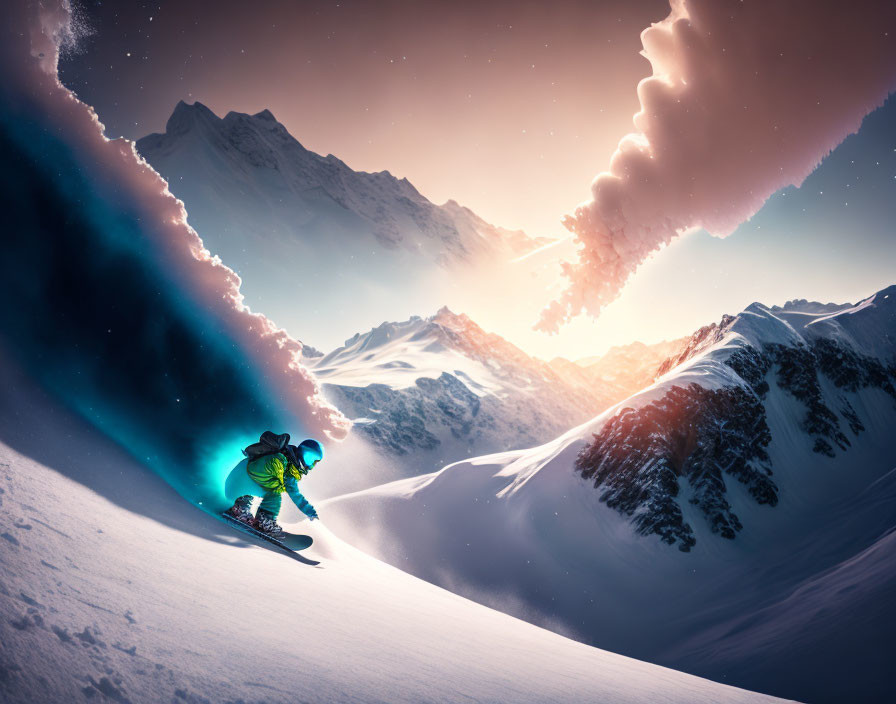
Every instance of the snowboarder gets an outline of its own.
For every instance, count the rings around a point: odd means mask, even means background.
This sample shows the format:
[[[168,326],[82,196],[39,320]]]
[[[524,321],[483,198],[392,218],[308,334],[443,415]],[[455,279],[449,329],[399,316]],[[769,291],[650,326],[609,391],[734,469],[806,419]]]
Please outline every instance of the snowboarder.
[[[287,493],[296,506],[311,520],[317,519],[319,514],[299,490],[298,483],[323,457],[323,448],[317,440],[307,439],[297,445],[288,445],[289,434],[278,435],[266,430],[259,442],[249,446],[243,452],[248,458],[245,472],[252,481],[254,491],[240,496],[228,511],[231,516],[273,537],[280,537],[284,532],[277,522],[281,506],[282,494]],[[251,504],[254,496],[260,496],[262,501],[255,515],[251,513]]]

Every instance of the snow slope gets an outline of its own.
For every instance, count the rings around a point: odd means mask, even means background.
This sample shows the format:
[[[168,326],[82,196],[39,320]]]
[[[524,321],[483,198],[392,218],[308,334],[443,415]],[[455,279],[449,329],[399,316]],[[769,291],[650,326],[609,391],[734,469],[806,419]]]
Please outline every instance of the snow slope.
[[[684,353],[654,385],[543,446],[461,461],[434,473],[338,498],[322,507],[335,529],[357,546],[431,582],[599,646],[762,691],[814,701],[890,701],[896,694],[886,665],[895,619],[896,562],[890,533],[896,528],[896,503],[890,501],[896,458],[896,395],[893,390],[896,286],[857,304],[832,311],[796,304],[773,310],[757,304],[695,334]]]
[[[309,552],[323,563],[315,569],[269,549],[251,546],[217,520],[188,504],[156,475],[57,406],[4,365],[0,401],[0,500],[4,517],[0,532],[0,700],[7,702],[230,702],[546,702],[760,702],[772,699],[591,648],[478,605],[398,571],[341,543],[322,524],[296,526],[316,539]]]

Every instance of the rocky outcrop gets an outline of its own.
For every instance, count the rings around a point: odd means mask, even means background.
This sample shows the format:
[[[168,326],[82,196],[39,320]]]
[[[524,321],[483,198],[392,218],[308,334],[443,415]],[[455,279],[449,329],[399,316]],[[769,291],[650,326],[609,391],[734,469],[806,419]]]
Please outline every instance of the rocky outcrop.
[[[583,477],[593,480],[605,504],[631,517],[640,534],[657,534],[667,544],[678,544],[680,550],[688,551],[696,542],[693,528],[684,520],[679,501],[684,498],[701,510],[714,533],[733,539],[742,526],[726,497],[726,476],[743,483],[757,503],[775,505],[777,501],[777,488],[772,480],[767,447],[771,439],[762,404],[754,394],[741,387],[712,390],[693,383],[685,387],[674,386],[662,398],[639,409],[626,408],[610,419],[577,458],[576,468]]]
[[[847,396],[873,387],[896,399],[894,364],[856,349],[840,334],[826,334],[837,327],[795,328],[785,318],[800,301],[783,308],[769,309],[753,304],[744,321],[727,315],[721,322],[699,329],[680,354],[669,358],[659,372],[674,375],[679,364],[696,362],[702,374],[711,369],[716,384],[721,377],[727,380],[721,388],[694,383],[678,386],[673,379],[662,397],[637,408],[625,407],[612,416],[577,457],[576,470],[600,491],[600,500],[631,518],[639,533],[655,535],[687,552],[696,544],[695,528],[685,521],[680,502],[687,501],[698,508],[713,533],[732,540],[743,527],[727,498],[730,479],[743,484],[756,503],[774,506],[779,500],[767,449],[772,438],[766,405],[772,386],[798,400],[804,412],[797,422],[815,453],[830,457],[851,448],[852,440],[865,431],[865,423]],[[845,307],[808,304],[817,308],[817,316]],[[719,375],[719,362],[735,374]]]

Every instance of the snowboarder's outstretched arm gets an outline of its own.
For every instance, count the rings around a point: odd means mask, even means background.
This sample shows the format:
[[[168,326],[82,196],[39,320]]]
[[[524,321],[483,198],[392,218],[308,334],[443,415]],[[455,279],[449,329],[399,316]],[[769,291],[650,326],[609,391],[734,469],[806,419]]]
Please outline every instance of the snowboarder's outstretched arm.
[[[303,513],[310,519],[318,519],[317,512],[307,499],[303,495],[299,489],[298,482],[294,477],[287,475],[284,479],[284,483],[286,492],[298,508]]]

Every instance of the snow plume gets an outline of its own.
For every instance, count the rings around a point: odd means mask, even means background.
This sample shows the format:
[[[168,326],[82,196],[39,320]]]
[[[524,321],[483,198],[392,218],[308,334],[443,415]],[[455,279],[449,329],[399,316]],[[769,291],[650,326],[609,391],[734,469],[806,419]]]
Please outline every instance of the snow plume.
[[[564,223],[573,233],[579,248],[578,262],[562,264],[568,288],[544,310],[537,328],[555,333],[561,324],[584,311],[595,316],[618,296],[627,279],[648,256],[687,229],[701,227],[718,236],[726,236],[758,210],[773,192],[788,185],[800,185],[823,157],[858,127],[866,114],[881,104],[896,85],[896,3],[867,0],[846,3],[828,0],[789,0],[782,2],[747,0],[671,0],[671,15],[642,32],[643,52],[654,72],[637,86],[641,109],[634,117],[636,132],[622,138],[607,170],[592,182],[592,200],[581,205]]]
[[[202,484],[209,445],[230,439],[235,446],[265,428],[342,439],[350,423],[321,397],[316,381],[300,364],[301,345],[263,316],[243,307],[238,276],[209,253],[187,222],[183,204],[171,195],[164,180],[137,156],[130,141],[106,139],[95,114],[60,83],[56,74],[59,46],[76,41],[68,3],[12,1],[4,9],[3,40],[0,52],[0,201],[7,233],[0,265],[5,290],[0,316],[4,345],[51,390],[142,458],[155,460],[179,474],[178,488],[187,493]]]

